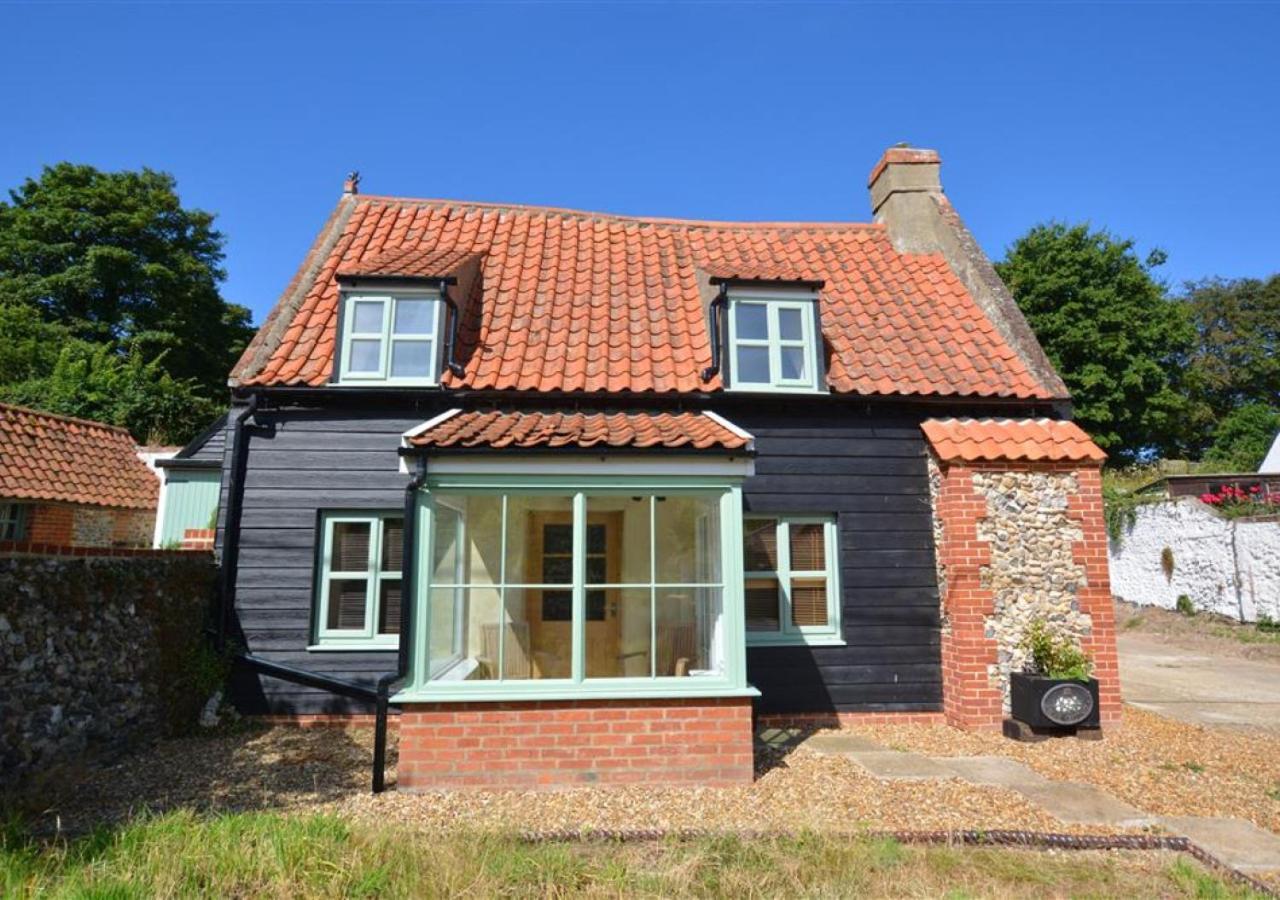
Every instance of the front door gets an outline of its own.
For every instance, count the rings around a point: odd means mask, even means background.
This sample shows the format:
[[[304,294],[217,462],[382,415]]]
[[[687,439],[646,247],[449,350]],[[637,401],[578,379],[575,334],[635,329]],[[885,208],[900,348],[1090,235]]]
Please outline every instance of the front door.
[[[586,526],[586,599],[585,607],[586,677],[616,674],[619,663],[619,641],[618,590],[606,588],[594,588],[589,586],[619,583],[622,514],[609,512],[589,514]],[[526,615],[532,631],[531,644],[542,652],[535,653],[537,678],[571,678],[572,612],[572,590],[566,589],[528,590]],[[572,514],[547,512],[531,514],[526,578],[530,584],[572,583]]]

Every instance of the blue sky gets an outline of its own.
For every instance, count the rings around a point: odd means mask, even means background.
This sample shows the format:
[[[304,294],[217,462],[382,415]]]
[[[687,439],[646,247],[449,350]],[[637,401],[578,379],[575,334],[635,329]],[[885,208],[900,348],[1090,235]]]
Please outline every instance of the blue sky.
[[[336,199],[346,170],[359,168],[365,192],[558,205],[622,213],[733,219],[868,219],[866,175],[883,148],[900,140],[941,150],[944,188],[993,258],[1032,223],[1052,218],[1090,222],[1170,253],[1161,274],[1173,283],[1209,275],[1258,276],[1280,271],[1280,52],[1280,5],[1215,3],[438,4],[90,3],[0,4],[0,105],[6,115],[0,145],[0,186],[11,188],[46,164],[66,159],[112,169],[145,165],[175,173],[184,202],[213,211],[228,239],[226,296],[265,316]]]

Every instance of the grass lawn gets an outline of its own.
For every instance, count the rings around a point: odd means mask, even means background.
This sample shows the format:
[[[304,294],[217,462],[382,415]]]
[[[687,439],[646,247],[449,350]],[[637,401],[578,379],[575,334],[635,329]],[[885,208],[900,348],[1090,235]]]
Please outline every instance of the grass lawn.
[[[1184,858],[1164,853],[1072,852],[916,847],[880,840],[843,840],[813,836],[783,839],[714,838],[659,842],[523,843],[513,838],[475,833],[441,839],[394,828],[354,825],[332,815],[232,814],[201,818],[187,811],[136,821],[114,831],[104,829],[69,843],[37,845],[10,827],[0,847],[0,896],[9,897],[431,897],[688,896],[711,897],[1248,897]]]

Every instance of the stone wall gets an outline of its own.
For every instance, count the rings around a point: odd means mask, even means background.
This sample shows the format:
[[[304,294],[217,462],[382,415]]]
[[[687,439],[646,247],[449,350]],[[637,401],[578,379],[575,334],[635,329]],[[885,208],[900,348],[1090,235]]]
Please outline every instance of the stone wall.
[[[1026,664],[1022,642],[1027,626],[1040,618],[1075,638],[1094,661],[1094,675],[1099,679],[1103,723],[1118,723],[1119,700],[1113,605],[1110,596],[1099,467],[1095,464],[1015,462],[942,462],[930,459],[930,487],[934,513],[941,603],[944,706],[949,722],[977,729],[997,729],[1008,710],[1009,675]]]
[[[206,697],[196,663],[203,650],[203,631],[212,600],[216,571],[210,554],[149,552],[133,557],[76,558],[0,557],[0,792],[30,792],[62,766],[77,764],[87,756],[112,755],[138,742],[177,731],[194,722]]]
[[[98,547],[151,547],[155,525],[155,510],[58,503],[30,503],[28,507],[27,542],[52,546]]]
[[[1251,623],[1264,616],[1280,622],[1280,520],[1275,517],[1252,519],[1226,519],[1194,497],[1140,505],[1136,510],[1133,525],[1109,544],[1113,591],[1117,597],[1131,603],[1175,609],[1179,596],[1186,595],[1196,610],[1211,612]]]

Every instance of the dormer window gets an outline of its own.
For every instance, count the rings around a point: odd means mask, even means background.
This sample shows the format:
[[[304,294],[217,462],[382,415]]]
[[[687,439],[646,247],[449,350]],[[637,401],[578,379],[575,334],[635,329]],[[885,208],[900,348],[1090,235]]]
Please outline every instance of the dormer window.
[[[383,383],[397,385],[433,385],[438,384],[440,372],[440,325],[442,305],[435,292],[398,292],[394,293],[349,293],[344,296],[343,334],[341,352],[340,383]]]
[[[727,385],[733,389],[747,391],[816,391],[820,389],[821,379],[816,291],[799,289],[753,289],[742,288],[729,291],[728,311],[729,315]]]

